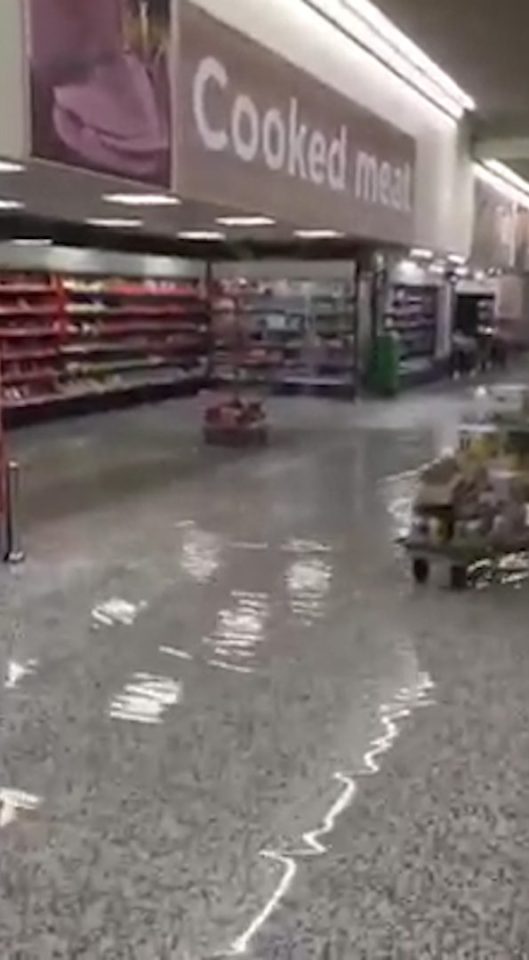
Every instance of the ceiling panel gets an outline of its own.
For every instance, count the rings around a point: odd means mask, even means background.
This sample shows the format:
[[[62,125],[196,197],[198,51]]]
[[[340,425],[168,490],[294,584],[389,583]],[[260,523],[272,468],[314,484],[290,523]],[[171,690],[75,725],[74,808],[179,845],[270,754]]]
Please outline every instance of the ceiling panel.
[[[500,119],[525,123],[529,130],[529,0],[376,0],[378,6],[409,35],[476,100],[480,114],[490,121]]]

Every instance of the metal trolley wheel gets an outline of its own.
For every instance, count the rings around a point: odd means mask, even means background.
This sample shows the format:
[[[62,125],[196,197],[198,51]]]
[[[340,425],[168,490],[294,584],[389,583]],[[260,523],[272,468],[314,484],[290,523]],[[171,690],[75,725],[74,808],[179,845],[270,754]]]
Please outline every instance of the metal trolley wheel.
[[[460,591],[466,589],[468,585],[468,570],[466,566],[460,565],[452,565],[450,569],[450,585],[451,589]]]
[[[430,574],[430,565],[428,560],[423,557],[414,557],[412,564],[412,572],[415,583],[419,585],[424,585],[428,582]]]

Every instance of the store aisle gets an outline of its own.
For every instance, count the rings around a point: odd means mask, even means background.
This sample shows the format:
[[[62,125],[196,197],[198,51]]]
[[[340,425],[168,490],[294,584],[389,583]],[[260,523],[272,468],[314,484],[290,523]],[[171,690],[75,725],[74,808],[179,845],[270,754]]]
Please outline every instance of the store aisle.
[[[409,506],[415,468],[451,441],[462,395],[435,390],[394,403],[342,404],[305,400],[273,401],[274,440],[268,450],[251,453],[204,449],[199,441],[200,405],[185,401],[30,430],[13,438],[23,466],[27,565],[2,579],[2,750],[0,760],[0,956],[25,960],[52,958],[189,960],[238,955],[257,960],[358,960],[477,957],[489,960],[524,958],[529,950],[528,891],[527,741],[529,660],[526,625],[529,594],[520,580],[456,597],[437,587],[419,594],[410,587],[405,563],[392,543]]]

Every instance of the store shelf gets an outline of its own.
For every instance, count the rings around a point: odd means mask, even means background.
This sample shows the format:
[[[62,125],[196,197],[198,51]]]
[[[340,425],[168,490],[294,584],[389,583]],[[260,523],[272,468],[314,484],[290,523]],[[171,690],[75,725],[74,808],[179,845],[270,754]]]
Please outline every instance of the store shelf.
[[[175,287],[169,288],[161,287],[157,289],[153,286],[145,284],[119,285],[106,285],[90,287],[79,286],[65,282],[62,288],[72,297],[82,296],[101,299],[102,297],[107,298],[158,299],[199,300],[205,304],[205,299],[194,289],[190,287]]]
[[[391,291],[391,300],[387,313],[391,317],[394,328],[400,339],[401,345],[401,356],[400,369],[403,376],[414,370],[435,370],[439,305],[438,303],[439,291],[438,287],[431,285],[420,286],[401,284],[395,284]]]
[[[30,382],[48,382],[58,379],[59,374],[56,369],[43,369],[34,371],[22,371],[15,373],[4,374],[2,377],[2,385],[5,386]]]
[[[32,340],[51,337],[56,338],[58,337],[58,331],[49,327],[27,328],[18,329],[14,328],[7,328],[2,329],[0,326],[0,344],[3,339],[32,339]]]
[[[8,284],[4,284],[0,282],[0,295],[8,295],[12,297],[28,296],[33,295],[48,295],[52,297],[56,296],[56,291],[52,286],[43,284],[26,285]]]
[[[26,361],[39,361],[57,357],[57,349],[44,349],[42,350],[36,350],[5,352],[2,355],[2,363],[20,363]]]
[[[240,380],[235,367],[246,382],[266,383],[274,390],[292,386],[337,388],[342,393],[344,387],[354,390],[355,382],[356,321],[353,295],[348,284],[341,282],[292,282],[281,281],[276,284],[267,282],[253,284],[227,283],[220,287],[213,305],[213,320],[219,323],[215,338],[216,376],[222,381]],[[230,337],[226,330],[231,324],[233,329],[231,341],[232,371],[226,356],[230,349]]]
[[[210,352],[210,321],[205,298],[194,283],[171,285],[150,281],[129,283],[107,278],[92,284],[73,278],[15,274],[0,284],[0,321],[0,350],[4,404],[8,410],[28,410],[46,407],[71,406],[72,399],[111,398],[113,394],[134,393],[139,399],[144,391],[163,389],[167,396],[173,387],[203,382]]]
[[[18,399],[8,398],[5,402],[6,409],[28,409],[50,404],[62,405],[77,400],[104,397],[110,398],[115,394],[124,393],[132,391],[160,387],[172,387],[201,385],[204,375],[202,371],[185,377],[171,377],[165,376],[157,378],[153,375],[146,377],[139,377],[118,383],[114,382],[109,386],[91,381],[89,385],[79,385],[77,389],[64,390],[60,393],[51,392]]]
[[[108,317],[112,318],[117,317],[134,317],[173,318],[179,316],[189,317],[190,316],[207,316],[207,313],[203,307],[197,307],[192,310],[187,309],[179,305],[170,308],[132,307],[118,307],[114,308],[105,306],[93,305],[89,309],[85,308],[79,309],[72,309],[72,305],[68,305],[66,312],[70,318],[97,317],[103,320]]]

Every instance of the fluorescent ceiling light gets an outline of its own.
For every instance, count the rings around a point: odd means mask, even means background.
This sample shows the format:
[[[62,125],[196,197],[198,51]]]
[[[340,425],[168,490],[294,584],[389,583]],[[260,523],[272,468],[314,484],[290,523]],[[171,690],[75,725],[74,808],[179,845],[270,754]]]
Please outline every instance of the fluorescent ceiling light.
[[[466,263],[466,257],[460,254],[450,253],[447,258],[450,263],[461,265]]]
[[[517,203],[524,207],[529,209],[529,182],[525,181],[508,168],[510,174],[507,179],[503,174],[504,165],[498,161],[489,160],[485,164],[477,163],[474,166],[475,175],[481,180],[499,192],[510,202]],[[513,178],[520,182],[520,186],[514,183]],[[497,172],[500,168],[501,173]]]
[[[294,231],[294,235],[300,238],[311,239],[325,239],[340,238],[345,236],[345,234],[331,229],[318,229],[299,229]]]
[[[433,260],[434,254],[432,250],[424,248],[413,248],[410,252],[410,256],[416,259]]]
[[[53,240],[50,238],[16,238],[11,241],[13,245],[21,247],[38,247],[49,246],[53,245]]]
[[[422,275],[421,269],[415,261],[406,258],[401,260],[399,264],[399,268],[404,272],[408,274]]]
[[[146,194],[135,193],[117,193],[104,195],[104,200],[111,203],[121,204],[131,206],[173,206],[180,205],[181,202],[179,198],[165,194],[148,193]]]
[[[19,163],[10,161],[0,160],[0,173],[16,173],[23,172],[25,169],[24,165]]]
[[[114,228],[134,228],[143,226],[143,221],[139,219],[125,218],[90,218],[85,222],[92,226]]]
[[[189,231],[183,231],[178,234],[178,238],[186,240],[193,240],[200,241],[198,240],[211,241],[221,241],[226,239],[226,235],[223,233],[218,231],[198,230],[191,230]]]
[[[455,119],[460,119],[466,110],[471,111],[475,109],[475,101],[418,46],[369,0],[303,0],[307,5],[316,10],[349,36],[354,41],[371,53],[413,87],[422,95]]]
[[[11,210],[20,209],[24,207],[23,203],[19,201],[8,199],[0,199],[0,211],[5,210]]]
[[[257,216],[232,216],[220,217],[216,219],[216,222],[221,225],[229,227],[249,227],[270,226],[276,223],[274,219],[264,216]]]
[[[492,172],[508,182],[512,186],[524,192],[529,194],[529,182],[522,177],[504,163],[498,160],[492,159],[483,160],[483,165]]]

